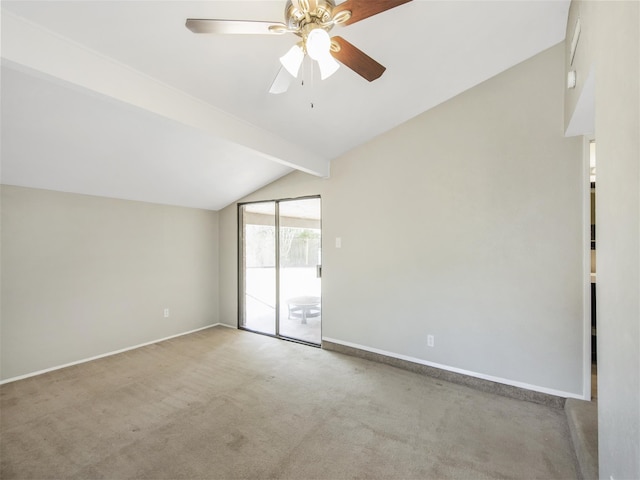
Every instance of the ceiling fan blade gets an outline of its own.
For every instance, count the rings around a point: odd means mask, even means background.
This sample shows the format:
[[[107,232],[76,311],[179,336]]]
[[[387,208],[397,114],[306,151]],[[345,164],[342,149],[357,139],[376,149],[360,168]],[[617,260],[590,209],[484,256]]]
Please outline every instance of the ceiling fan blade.
[[[231,20],[207,19],[186,19],[186,27],[194,33],[201,34],[281,34],[287,32],[287,27],[282,23],[274,22]]]
[[[411,1],[413,0],[347,0],[341,4],[336,6],[333,10],[333,17],[343,11],[351,11],[351,16],[348,20],[344,21],[343,25],[349,25],[354,23]]]
[[[331,54],[334,58],[370,82],[380,77],[387,68],[382,65],[341,37],[336,36],[331,39],[332,43],[340,48],[335,48],[332,44]]]
[[[269,93],[274,94],[279,94],[283,93],[287,91],[292,82],[293,78],[287,71],[284,67],[280,67],[280,68],[269,90]]]

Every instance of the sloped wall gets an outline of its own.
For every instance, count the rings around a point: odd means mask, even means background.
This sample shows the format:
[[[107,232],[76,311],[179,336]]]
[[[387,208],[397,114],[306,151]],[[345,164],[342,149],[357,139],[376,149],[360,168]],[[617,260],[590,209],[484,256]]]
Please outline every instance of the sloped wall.
[[[515,385],[561,395],[578,396],[582,394],[582,259],[583,255],[581,163],[581,140],[563,138],[564,46],[558,45],[388,132],[332,162],[330,179],[320,180],[301,173],[291,174],[244,199],[244,201],[321,194],[323,211],[323,338],[407,357]],[[221,322],[236,324],[236,249],[237,235],[236,204],[221,211]],[[427,347],[427,335],[435,335],[435,347]],[[342,239],[342,248],[335,248],[335,237]]]

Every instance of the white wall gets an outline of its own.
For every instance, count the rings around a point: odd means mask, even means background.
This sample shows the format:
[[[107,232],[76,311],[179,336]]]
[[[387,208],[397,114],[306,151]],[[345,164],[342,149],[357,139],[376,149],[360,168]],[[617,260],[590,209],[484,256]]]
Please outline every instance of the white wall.
[[[597,201],[596,208],[597,242],[598,400],[599,464],[601,478],[625,479],[640,478],[640,79],[640,6],[639,2],[572,2],[568,30],[573,28],[572,19],[580,17],[582,32],[573,67],[579,79],[591,71],[595,71],[595,127],[597,166]],[[577,98],[582,95],[580,83],[574,92],[567,92],[566,108],[569,119],[576,109]]]
[[[1,336],[1,379],[7,379],[77,361],[216,323],[218,318],[218,216],[217,212],[56,192],[3,185],[1,189],[1,251],[2,273]],[[169,318],[162,317],[165,306],[171,310]]]
[[[321,194],[323,211],[323,337],[401,355],[548,392],[577,396],[582,395],[582,332],[583,328],[581,140],[563,138],[564,45],[558,45],[331,162],[331,179],[321,180],[296,172],[247,197],[243,201]],[[220,270],[221,290],[221,321],[236,325],[236,205],[221,210]],[[427,348],[426,335],[435,334],[435,347]],[[335,249],[335,237],[342,237],[342,249]]]

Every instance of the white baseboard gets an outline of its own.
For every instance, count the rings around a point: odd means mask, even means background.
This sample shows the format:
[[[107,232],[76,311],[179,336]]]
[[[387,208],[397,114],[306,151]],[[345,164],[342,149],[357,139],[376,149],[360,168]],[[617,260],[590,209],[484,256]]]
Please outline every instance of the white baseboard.
[[[211,326],[220,326],[228,328],[235,329],[237,330],[237,326],[235,325],[230,325],[223,323],[218,323]]]
[[[572,393],[529,384],[493,376],[466,370],[436,363],[417,358],[349,342],[323,336],[322,340],[341,345],[398,359],[464,375],[524,389],[566,398],[584,399],[582,395]]]
[[[0,381],[0,385],[24,379],[57,370],[114,355],[139,348],[178,337],[186,335],[210,328],[217,326],[223,326],[231,328],[236,328],[220,323],[216,323],[185,332],[158,339],[129,347],[91,357],[45,369],[6,379]]]

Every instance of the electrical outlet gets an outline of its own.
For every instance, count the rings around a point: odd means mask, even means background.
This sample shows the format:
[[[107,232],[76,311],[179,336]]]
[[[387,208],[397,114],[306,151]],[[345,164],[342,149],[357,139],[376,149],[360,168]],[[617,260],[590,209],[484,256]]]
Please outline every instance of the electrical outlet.
[[[428,335],[427,338],[427,346],[430,347],[434,347],[434,335]]]
[[[169,309],[170,308],[165,308],[164,311],[164,318],[168,318],[170,314]]]

